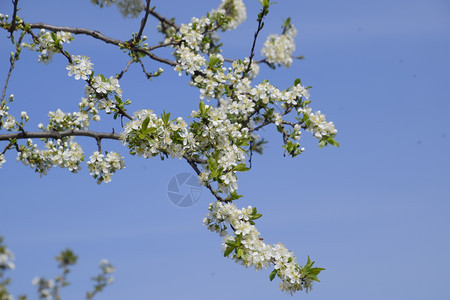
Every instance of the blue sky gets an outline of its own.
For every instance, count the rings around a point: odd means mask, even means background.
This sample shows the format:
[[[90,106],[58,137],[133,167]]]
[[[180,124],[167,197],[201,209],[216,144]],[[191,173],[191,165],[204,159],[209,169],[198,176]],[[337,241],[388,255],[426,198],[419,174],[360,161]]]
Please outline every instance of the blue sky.
[[[264,216],[256,224],[267,242],[283,242],[303,262],[308,255],[326,270],[312,292],[295,294],[296,299],[450,299],[447,283],[450,264],[450,122],[450,83],[450,3],[443,0],[353,1],[311,1],[285,0],[273,5],[257,46],[261,46],[268,33],[279,33],[282,19],[290,16],[298,30],[296,55],[306,55],[305,60],[295,62],[291,68],[273,71],[263,66],[255,82],[268,79],[280,88],[286,88],[298,77],[311,87],[312,107],[325,113],[337,125],[340,148],[318,149],[315,139],[305,134],[302,138],[306,152],[294,159],[283,157],[280,138],[272,127],[260,134],[270,140],[263,155],[254,157],[253,170],[240,176],[239,189],[244,198],[235,203],[239,206],[255,205]],[[27,293],[34,299],[33,276],[54,277],[57,273],[54,255],[69,246],[79,255],[79,263],[70,275],[71,285],[62,292],[63,299],[80,299],[91,285],[89,278],[97,273],[96,264],[106,257],[117,267],[115,283],[99,295],[101,299],[291,299],[279,291],[277,281],[269,282],[269,271],[256,272],[242,267],[223,257],[220,251],[220,238],[201,225],[208,205],[213,199],[205,189],[196,206],[181,209],[168,202],[166,186],[175,174],[192,171],[185,161],[131,158],[118,143],[105,143],[104,147],[126,155],[127,168],[113,176],[112,182],[98,186],[85,169],[75,176],[66,170],[54,169],[42,179],[30,169],[15,162],[15,153],[7,153],[7,162],[0,170],[0,233],[17,258],[11,290],[14,294]],[[29,128],[35,130],[50,110],[76,111],[85,84],[68,77],[63,58],[55,56],[51,65],[38,64],[36,54],[24,49],[7,90],[16,96],[10,112],[27,111],[30,117]],[[138,28],[140,19],[123,19],[114,7],[100,10],[87,1],[22,1],[20,15],[27,21],[96,29],[109,36],[125,40]],[[149,83],[135,65],[120,82],[125,96],[133,101],[130,111],[149,107],[159,114],[164,109],[174,115],[187,116],[198,104],[198,91],[187,86],[188,79],[165,67],[164,75]],[[68,49],[71,53],[90,56],[96,72],[109,76],[121,71],[127,60],[117,48],[77,35]],[[246,2],[248,18],[237,30],[223,34],[224,57],[235,58],[248,56],[260,4],[255,0]],[[221,1],[155,1],[157,11],[185,23],[193,16],[202,16]],[[3,31],[0,52],[0,70],[2,83],[9,66],[8,57],[11,47]],[[109,122],[105,125],[94,125],[93,129],[108,131],[113,127],[120,131],[120,122]],[[87,154],[96,148],[92,140],[79,138]],[[11,14],[10,1],[1,1],[0,12]],[[157,34],[153,30],[146,32],[151,43],[157,40]],[[149,69],[161,66],[148,61]],[[150,27],[157,24],[150,18]]]

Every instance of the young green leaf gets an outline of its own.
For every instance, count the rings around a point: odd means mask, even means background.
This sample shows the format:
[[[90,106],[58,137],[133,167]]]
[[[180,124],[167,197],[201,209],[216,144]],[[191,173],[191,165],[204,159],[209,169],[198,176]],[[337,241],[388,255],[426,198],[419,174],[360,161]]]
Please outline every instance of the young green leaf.
[[[235,171],[242,172],[250,170],[251,169],[244,164],[246,163],[241,163],[239,164],[232,169]]]
[[[148,117],[143,121],[141,129],[141,132],[145,132],[143,131],[146,130],[150,121],[150,118]]]
[[[227,247],[224,253],[224,257],[226,257],[236,248],[232,246],[228,246],[230,247]]]
[[[273,280],[277,274],[277,270],[275,269],[270,273],[269,277],[270,281],[274,281]]]

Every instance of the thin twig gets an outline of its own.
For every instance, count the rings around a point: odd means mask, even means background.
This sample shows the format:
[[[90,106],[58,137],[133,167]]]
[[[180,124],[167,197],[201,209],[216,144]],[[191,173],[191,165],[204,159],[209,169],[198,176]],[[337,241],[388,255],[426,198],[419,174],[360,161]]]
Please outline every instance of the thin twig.
[[[80,136],[91,137],[97,139],[105,139],[120,140],[120,135],[115,133],[108,133],[98,132],[87,130],[66,130],[64,131],[51,131],[29,132],[20,132],[4,134],[0,134],[0,141],[14,139],[20,139],[47,138],[60,139],[65,137],[76,136]]]
[[[191,158],[185,155],[183,156],[189,164],[195,171],[197,174],[198,175],[202,174],[193,158]],[[208,182],[206,185],[206,186],[215,197],[218,201],[222,201],[226,202],[227,200],[224,199],[218,195],[217,190],[216,192]]]
[[[258,26],[257,30],[254,34],[254,37],[252,46],[249,58],[249,63],[247,67],[247,68],[243,74],[244,77],[251,69],[251,64],[254,56],[254,52],[256,44],[256,41],[260,31],[262,30],[263,26],[263,21],[265,13],[267,9],[268,8],[264,6],[260,14],[262,16],[258,18]]]
[[[174,42],[170,42],[168,43],[163,43],[158,45],[152,46],[147,48],[147,50],[151,51],[159,48],[166,47],[174,45],[175,45],[179,44]]]
[[[13,43],[14,41],[13,35],[15,28],[15,21],[18,9],[17,10],[18,2],[20,0],[12,0],[13,5],[14,3],[14,8],[12,16],[11,26],[9,31],[10,33],[9,39],[10,38],[12,38]]]
[[[96,137],[97,144],[98,148],[98,152],[100,153],[102,152],[101,139],[100,137]]]
[[[4,149],[1,154],[5,154],[7,150],[8,150],[14,146],[16,145],[16,143],[12,143],[10,142]]]
[[[174,27],[178,32],[180,29],[180,28],[177,24],[166,18],[157,13],[153,10],[149,10],[149,13],[153,16],[159,20],[160,20],[160,22],[168,24],[170,26]]]
[[[22,33],[17,44],[16,45],[16,53],[14,54],[15,55],[10,57],[10,66],[5,82],[3,89],[1,98],[0,103],[4,100],[7,88],[11,74],[15,66],[15,64],[17,53],[17,47],[19,47],[24,36],[24,33]]]
[[[122,73],[120,73],[116,75],[116,79],[120,80],[124,74],[124,73],[128,71],[129,66],[134,62],[134,59],[132,59],[129,61],[128,62],[126,66],[121,72]]]
[[[91,36],[96,39],[102,40],[106,43],[111,44],[118,46],[124,46],[126,42],[111,38],[106,36],[102,34],[98,31],[84,28],[76,28],[60,26],[55,26],[47,24],[41,23],[33,23],[29,25],[33,29],[45,29],[56,32],[57,31],[62,31],[69,32],[75,34],[82,34],[86,35]],[[176,66],[177,63],[168,59],[162,58],[157,56],[148,50],[146,49],[134,46],[131,46],[130,49],[132,51],[143,53],[150,57],[150,58],[159,62],[167,64],[171,66]]]
[[[150,9],[150,4],[151,0],[146,0],[146,4],[145,13],[144,17],[142,18],[140,28],[137,36],[136,37],[136,42],[138,42],[140,40],[147,22],[148,16],[150,12],[149,7]]]
[[[146,76],[148,78],[146,79],[150,79],[155,76],[152,76],[152,74],[149,74],[146,70],[144,65],[141,59],[139,58],[138,60],[141,66],[142,70]]]

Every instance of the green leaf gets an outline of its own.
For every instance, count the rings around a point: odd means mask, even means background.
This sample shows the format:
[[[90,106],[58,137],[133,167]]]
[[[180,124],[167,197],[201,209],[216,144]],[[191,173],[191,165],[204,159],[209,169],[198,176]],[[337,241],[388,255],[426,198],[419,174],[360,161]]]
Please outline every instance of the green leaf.
[[[235,171],[242,172],[250,170],[251,169],[244,164],[246,163],[240,163],[232,169]]]
[[[340,146],[339,143],[332,138],[328,138],[330,139],[327,139],[328,143],[336,147],[339,147]]]
[[[162,119],[165,125],[167,125],[169,121],[170,115],[170,113],[165,113],[165,110],[162,115]]]
[[[327,145],[327,144],[326,140],[322,140],[324,139],[320,140],[319,144],[319,148],[322,148]]]
[[[269,277],[270,281],[274,281],[273,280],[277,274],[277,270],[275,269],[270,273]]]
[[[50,33],[50,34],[54,42],[58,41],[57,40],[57,35],[53,32]]]
[[[200,101],[199,105],[199,109],[201,114],[205,113],[205,105],[203,101]]]
[[[291,22],[291,18],[289,16],[284,22],[282,28],[288,27],[289,26]]]
[[[322,271],[326,269],[324,268],[311,268],[308,272],[308,274],[317,275]]]
[[[242,248],[238,248],[237,251],[236,256],[238,257],[236,258],[240,258],[243,257],[244,253],[244,250]]]
[[[208,160],[208,164],[209,170],[213,172],[213,171],[217,170],[218,165],[216,160],[213,157],[209,157]]]
[[[150,119],[148,116],[143,122],[142,124],[141,131],[142,132],[149,127],[148,126],[148,125],[150,121]]]
[[[226,242],[227,245],[233,247],[239,246],[237,245],[239,244],[235,241],[230,240]]]
[[[226,257],[236,248],[232,246],[230,246],[228,247],[227,248],[224,253],[224,257]]]
[[[253,221],[254,220],[261,218],[259,217],[262,217],[262,214],[255,214],[251,217]]]
[[[235,200],[240,198],[244,196],[240,195],[238,195],[237,192],[234,192],[230,193],[230,194],[229,198],[228,196],[226,200]]]

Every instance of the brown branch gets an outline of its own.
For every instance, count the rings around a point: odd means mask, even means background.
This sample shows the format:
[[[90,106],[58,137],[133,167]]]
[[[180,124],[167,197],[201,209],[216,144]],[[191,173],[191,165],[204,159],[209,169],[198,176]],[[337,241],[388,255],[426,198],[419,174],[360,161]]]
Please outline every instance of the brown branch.
[[[168,43],[164,43],[153,46],[146,48],[150,51],[152,51],[152,50],[164,47],[166,47],[179,44],[180,43],[170,42]]]
[[[5,154],[7,150],[8,150],[15,146],[17,147],[16,143],[9,143],[0,154]]]
[[[98,151],[100,153],[102,152],[101,139],[100,137],[97,137],[95,138],[97,143]]]
[[[33,23],[29,24],[32,30],[33,29],[44,29],[52,31],[62,31],[69,32],[75,34],[82,34],[91,36],[95,38],[103,41],[110,44],[117,45],[121,44],[123,42],[121,41],[116,39],[110,38],[100,33],[99,31],[82,28],[77,28],[61,26],[55,26],[47,24],[40,22],[42,23]]]
[[[124,74],[124,73],[128,71],[129,66],[134,62],[134,59],[132,59],[129,61],[128,62],[125,68],[124,69],[124,70],[120,71],[122,72],[116,75],[116,79],[120,80]]]
[[[136,37],[135,41],[138,42],[141,38],[143,31],[146,25],[149,13],[150,13],[149,9],[151,0],[146,0],[146,3],[145,14],[141,21],[141,25],[137,36]]]
[[[18,58],[18,50],[17,48],[21,46],[20,45],[24,36],[24,33],[22,33],[16,45],[16,53],[15,51],[14,56],[11,56],[10,59],[10,66],[5,82],[2,93],[0,101],[0,104],[4,100],[7,88],[11,74],[15,66],[15,62]]]
[[[265,120],[262,124],[250,130],[249,132],[253,132],[257,131],[262,128],[270,124],[274,123],[273,121],[269,120]],[[289,107],[279,116],[283,116],[290,113],[292,111],[293,107]],[[282,124],[287,124],[292,126],[296,124],[294,124],[286,121],[283,121]]]
[[[186,155],[183,156],[189,164],[195,171],[197,174],[198,175],[202,174],[197,165],[197,161],[193,158],[190,157]],[[218,195],[217,190],[216,192],[208,182],[206,185],[206,186],[218,201],[222,201],[225,202],[228,201],[224,199]]]
[[[10,34],[9,38],[12,38],[13,43],[14,41],[13,34],[15,29],[16,21],[15,19],[17,14],[18,8],[17,10],[18,1],[20,0],[13,0],[12,2],[14,6],[14,8],[12,18],[10,30],[9,29]]]
[[[264,24],[263,21],[263,19],[265,15],[268,8],[265,6],[264,6],[260,14],[260,17],[258,17],[258,26],[257,30],[254,34],[254,37],[250,55],[249,58],[249,63],[246,69],[243,74],[244,77],[251,69],[251,64],[254,56],[254,52],[257,38],[259,34],[259,33],[262,29]]]
[[[20,139],[47,138],[60,139],[65,137],[76,136],[82,136],[91,137],[97,139],[105,139],[120,140],[120,135],[115,133],[108,133],[96,132],[88,130],[67,130],[63,131],[57,131],[25,132],[20,132],[5,134],[0,134],[0,141],[8,140],[13,139]]]
[[[168,24],[170,26],[174,27],[178,32],[180,29],[180,28],[177,24],[166,18],[157,13],[152,9],[153,10],[149,10],[149,13],[160,21],[160,22]]]
[[[15,65],[15,59],[14,57],[10,57],[10,66],[5,82],[2,93],[0,101],[0,103],[3,102],[3,101],[5,97],[6,91],[10,77]]]
[[[56,32],[57,31],[62,31],[69,32],[75,34],[82,34],[86,35],[91,36],[96,39],[102,40],[106,43],[122,47],[126,44],[126,42],[105,36],[98,31],[84,28],[76,28],[50,25],[42,23],[33,23],[29,25],[33,29],[44,29]],[[146,49],[140,48],[132,45],[129,49],[132,51],[143,53],[150,57],[150,58],[159,62],[167,64],[171,66],[176,66],[177,64],[176,62],[163,58],[157,56],[150,51]]]

